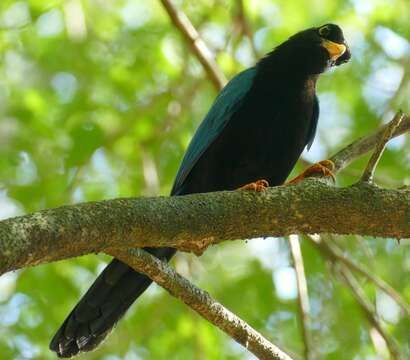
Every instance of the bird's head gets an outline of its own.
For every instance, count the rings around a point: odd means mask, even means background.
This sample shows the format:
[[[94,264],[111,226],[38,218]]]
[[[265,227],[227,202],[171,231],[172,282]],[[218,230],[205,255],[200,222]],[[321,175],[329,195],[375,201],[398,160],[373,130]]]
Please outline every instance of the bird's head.
[[[321,47],[325,49],[328,57],[327,61],[330,66],[338,66],[344,63],[348,62],[351,56],[350,50],[346,42],[341,28],[334,24],[327,24],[313,30],[320,38],[320,43]]]
[[[318,74],[323,72],[333,66],[338,66],[348,61],[351,56],[350,50],[346,42],[341,28],[334,24],[326,24],[319,27],[314,27],[297,33],[291,37],[285,42],[280,45],[276,50],[283,51],[288,55],[286,57],[293,66],[311,74]]]
[[[288,40],[295,49],[295,54],[300,51],[300,60],[307,68],[309,70],[314,73],[320,73],[333,66],[338,66],[348,61],[351,57],[350,50],[346,42],[341,28],[334,24],[325,24],[325,25],[308,29],[297,33]]]

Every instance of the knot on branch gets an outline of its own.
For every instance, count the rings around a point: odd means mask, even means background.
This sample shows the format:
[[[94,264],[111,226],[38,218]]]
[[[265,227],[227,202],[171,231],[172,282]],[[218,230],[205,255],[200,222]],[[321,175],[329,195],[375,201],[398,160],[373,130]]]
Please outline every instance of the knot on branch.
[[[187,252],[191,252],[198,256],[198,257],[202,255],[210,245],[214,243],[215,238],[212,236],[208,237],[206,237],[198,239],[194,241],[190,240],[185,242],[183,241],[179,250]]]

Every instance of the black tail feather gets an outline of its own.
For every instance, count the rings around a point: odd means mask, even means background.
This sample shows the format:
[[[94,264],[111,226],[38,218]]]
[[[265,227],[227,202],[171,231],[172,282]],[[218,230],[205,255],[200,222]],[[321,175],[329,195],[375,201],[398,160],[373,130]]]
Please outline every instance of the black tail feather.
[[[118,321],[132,304],[146,289],[153,282],[148,277],[135,271],[127,265],[116,259],[114,259],[103,271],[72,311],[56,333],[50,343],[50,349],[56,352],[59,357],[68,358],[73,356],[80,352],[93,350],[100,344]],[[155,256],[169,260],[174,254],[176,250],[169,248],[161,248],[155,249],[151,248],[147,250]]]

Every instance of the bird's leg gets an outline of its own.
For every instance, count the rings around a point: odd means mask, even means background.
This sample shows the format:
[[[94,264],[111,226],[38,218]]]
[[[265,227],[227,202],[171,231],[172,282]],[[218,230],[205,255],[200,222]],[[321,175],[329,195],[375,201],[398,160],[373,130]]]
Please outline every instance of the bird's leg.
[[[268,181],[262,179],[245,185],[237,189],[237,190],[244,191],[251,191],[260,192],[266,190],[269,186],[269,185]]]
[[[285,183],[288,184],[294,184],[314,174],[320,174],[325,177],[331,177],[335,183],[335,177],[332,171],[335,167],[334,163],[330,160],[323,160],[319,162],[314,164],[308,168],[302,173],[296,177]]]

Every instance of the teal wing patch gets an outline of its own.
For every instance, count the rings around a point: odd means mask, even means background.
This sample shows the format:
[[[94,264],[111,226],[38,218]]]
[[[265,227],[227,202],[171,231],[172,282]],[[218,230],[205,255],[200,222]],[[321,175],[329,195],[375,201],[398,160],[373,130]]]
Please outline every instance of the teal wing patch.
[[[226,125],[237,110],[245,96],[251,88],[256,72],[256,68],[252,67],[238,74],[225,86],[216,99],[208,113],[198,128],[188,147],[177,174],[171,194],[176,195],[179,193],[184,182],[189,173],[198,160],[206,150],[221,133]]]

